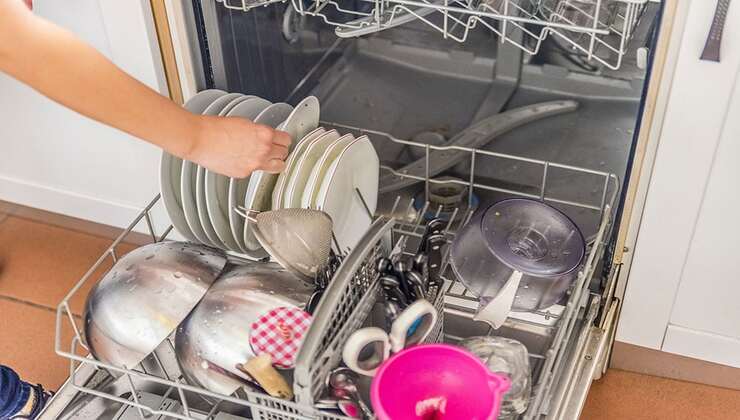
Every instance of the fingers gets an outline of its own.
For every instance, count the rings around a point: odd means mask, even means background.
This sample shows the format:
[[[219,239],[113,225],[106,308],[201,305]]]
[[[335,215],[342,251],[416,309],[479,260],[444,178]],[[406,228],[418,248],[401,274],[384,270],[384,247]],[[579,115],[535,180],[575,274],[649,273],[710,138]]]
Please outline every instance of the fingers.
[[[274,134],[274,135],[272,139],[272,143],[276,145],[283,146],[287,148],[291,145],[292,141],[292,140],[288,134],[288,133],[282,131],[276,130],[275,129]]]
[[[286,159],[289,153],[288,147],[275,145],[273,144],[267,156],[267,160],[275,159],[284,160]]]
[[[270,159],[262,165],[260,169],[266,172],[271,173],[278,173],[282,172],[285,168],[285,161],[281,159]]]

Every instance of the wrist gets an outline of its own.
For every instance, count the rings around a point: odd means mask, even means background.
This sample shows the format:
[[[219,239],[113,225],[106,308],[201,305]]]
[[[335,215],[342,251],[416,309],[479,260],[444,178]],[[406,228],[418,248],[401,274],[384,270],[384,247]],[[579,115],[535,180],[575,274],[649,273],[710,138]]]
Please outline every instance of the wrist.
[[[203,143],[203,139],[206,138],[206,133],[209,131],[207,127],[207,119],[200,115],[189,113],[187,124],[184,125],[186,131],[182,142],[182,150],[180,155],[183,159],[193,161],[195,160]]]

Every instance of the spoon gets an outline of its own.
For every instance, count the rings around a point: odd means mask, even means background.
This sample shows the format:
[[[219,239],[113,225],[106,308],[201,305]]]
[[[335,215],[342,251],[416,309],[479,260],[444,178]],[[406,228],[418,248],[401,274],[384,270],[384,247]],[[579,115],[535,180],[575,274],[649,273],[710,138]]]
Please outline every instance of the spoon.
[[[340,367],[332,371],[328,378],[328,384],[334,391],[334,395],[340,398],[347,396],[352,401],[357,404],[367,418],[372,418],[372,412],[362,400],[357,387],[358,375],[353,371],[345,367]]]

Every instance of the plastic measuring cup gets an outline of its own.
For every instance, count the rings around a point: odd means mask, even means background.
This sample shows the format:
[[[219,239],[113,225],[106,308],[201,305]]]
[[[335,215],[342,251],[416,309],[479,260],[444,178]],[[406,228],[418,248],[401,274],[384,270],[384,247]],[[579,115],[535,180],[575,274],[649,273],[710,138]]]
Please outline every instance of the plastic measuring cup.
[[[389,358],[378,370],[371,385],[371,403],[379,420],[404,420],[409,419],[438,420],[483,420],[494,419],[498,416],[503,395],[510,388],[510,382],[507,377],[493,373],[475,356],[460,347],[442,344],[416,346],[402,351]]]

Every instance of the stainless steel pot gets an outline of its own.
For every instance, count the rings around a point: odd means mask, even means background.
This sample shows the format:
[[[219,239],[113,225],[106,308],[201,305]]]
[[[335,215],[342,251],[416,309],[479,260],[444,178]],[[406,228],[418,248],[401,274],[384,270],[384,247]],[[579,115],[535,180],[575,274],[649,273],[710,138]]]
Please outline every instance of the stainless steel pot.
[[[197,304],[226,265],[226,259],[223,253],[214,249],[188,243],[174,242],[161,242],[141,247],[123,256],[95,286],[88,295],[83,316],[85,321],[85,339],[91,353],[96,359],[121,367],[132,368],[138,364],[171,334]]]
[[[250,378],[236,367],[255,355],[250,344],[250,325],[266,312],[279,307],[294,307],[303,308],[313,292],[313,288],[277,264],[256,262],[229,270],[216,282],[196,308],[177,330],[175,341],[176,354],[184,376],[190,383],[221,394],[229,395],[245,384],[251,382]]]
[[[482,301],[477,318],[490,323],[497,328],[502,324],[510,310],[529,311],[549,307],[561,299],[577,276],[578,270],[585,255],[585,242],[579,229],[564,213],[542,202],[528,199],[511,199],[501,201],[475,214],[468,224],[458,233],[452,245],[450,259],[453,270],[462,283]]]

